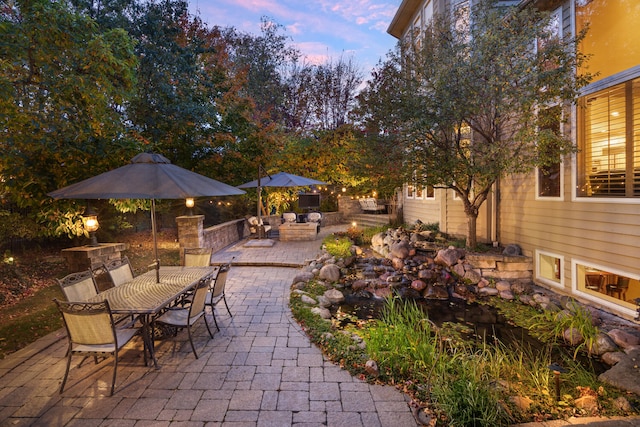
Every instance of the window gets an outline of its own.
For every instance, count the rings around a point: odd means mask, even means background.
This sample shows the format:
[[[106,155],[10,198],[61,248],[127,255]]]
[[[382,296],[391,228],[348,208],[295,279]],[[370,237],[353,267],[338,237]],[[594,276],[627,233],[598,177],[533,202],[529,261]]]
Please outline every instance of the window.
[[[579,118],[579,137],[580,151],[578,155],[578,197],[640,197],[640,78],[631,80],[588,95],[581,99],[582,108],[578,108]]]
[[[637,276],[623,272],[613,270],[603,266],[594,265],[589,263],[573,260],[574,281],[575,279],[574,288],[588,298],[597,301],[601,302],[606,305],[621,307],[634,310],[628,312],[635,314],[635,310],[636,306],[634,300],[640,296],[640,282]]]
[[[579,32],[588,24],[588,31],[580,46],[580,52],[590,56],[589,61],[585,64],[590,72],[599,72],[598,79],[603,79],[640,64],[640,43],[634,42],[638,40],[638,22],[640,22],[640,9],[635,1],[577,0],[576,5],[576,28]]]
[[[415,196],[415,189],[414,185],[410,184],[406,184],[406,190],[405,197],[408,199],[413,199]]]
[[[425,196],[426,199],[435,199],[435,190],[433,186],[432,185],[428,185],[428,186],[424,188]]]
[[[553,11],[551,14],[549,22],[545,30],[548,34],[549,38],[545,40],[537,40],[536,47],[539,51],[544,50],[545,44],[562,38],[562,8],[560,7]]]
[[[536,173],[536,192],[537,198],[560,198],[561,194],[563,169],[559,158],[557,162],[549,165],[538,167]],[[542,111],[539,127],[541,134],[545,132],[552,132],[558,136],[561,132],[561,110],[560,106],[555,106]]]
[[[564,267],[564,262],[562,256],[542,251],[536,250],[536,278],[542,282],[557,287],[563,287],[564,281],[562,271]]]

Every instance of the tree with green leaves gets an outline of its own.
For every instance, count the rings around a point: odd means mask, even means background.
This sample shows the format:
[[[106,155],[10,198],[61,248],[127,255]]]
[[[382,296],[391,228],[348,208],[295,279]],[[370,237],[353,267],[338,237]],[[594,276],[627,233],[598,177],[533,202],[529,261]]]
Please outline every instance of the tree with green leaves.
[[[70,10],[65,2],[37,0],[4,3],[0,13],[0,119],[3,136],[0,142],[0,180],[2,184],[2,210],[28,216],[28,224],[44,223],[39,234],[50,235],[66,232],[73,235],[81,233],[77,215],[79,209],[74,204],[54,203],[45,193],[119,165],[130,158],[135,143],[126,137],[123,109],[135,84],[136,59],[131,38],[121,29],[100,31],[93,19]]]
[[[399,45],[384,69],[387,87],[395,87],[391,97],[384,95],[394,111],[386,123],[386,130],[394,132],[404,154],[404,181],[415,180],[416,184],[452,189],[462,200],[468,222],[467,247],[476,247],[476,221],[479,211],[497,180],[511,174],[528,172],[537,166],[551,165],[575,150],[571,140],[548,127],[555,105],[566,106],[576,101],[580,88],[589,81],[591,76],[575,74],[586,58],[577,50],[580,37],[558,37],[558,31],[550,31],[550,15],[529,7],[499,7],[497,0],[481,0],[469,8],[459,9],[451,15],[437,15],[426,29],[407,44]],[[372,99],[374,110],[381,104]]]

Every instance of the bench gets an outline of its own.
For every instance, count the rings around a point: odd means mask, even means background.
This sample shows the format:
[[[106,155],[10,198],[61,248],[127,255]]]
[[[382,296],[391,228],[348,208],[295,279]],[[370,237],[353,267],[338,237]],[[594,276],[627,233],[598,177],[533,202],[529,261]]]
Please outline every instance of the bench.
[[[359,199],[359,201],[361,208],[364,212],[371,212],[378,213],[384,211],[386,208],[384,204],[378,204],[378,201],[374,198],[362,198],[364,199]]]
[[[316,240],[319,224],[314,222],[300,223],[285,222],[278,227],[280,241],[309,241]]]

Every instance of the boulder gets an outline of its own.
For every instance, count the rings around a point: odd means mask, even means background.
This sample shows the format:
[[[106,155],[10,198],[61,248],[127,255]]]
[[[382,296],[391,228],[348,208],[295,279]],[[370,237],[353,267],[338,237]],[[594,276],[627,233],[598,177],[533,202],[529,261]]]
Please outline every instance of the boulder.
[[[616,351],[618,348],[612,339],[606,334],[602,332],[598,334],[594,343],[589,350],[593,354],[599,356],[605,353],[612,352]]]
[[[615,342],[616,346],[617,345],[624,349],[634,346],[640,345],[640,337],[634,334],[628,332],[621,329],[613,329],[608,332],[609,337]]]
[[[579,330],[575,328],[567,328],[563,333],[563,338],[568,345],[576,346],[583,342],[583,337]]]
[[[311,272],[302,272],[294,277],[293,282],[293,283],[302,282],[307,282],[311,280],[315,277],[313,273]]]
[[[437,300],[445,300],[449,299],[449,294],[446,288],[442,286],[429,285],[423,293],[424,299]]]
[[[370,375],[374,376],[378,376],[379,372],[378,366],[376,362],[375,361],[370,359],[365,364],[365,371]]]
[[[318,305],[321,307],[327,308],[331,306],[332,304],[330,300],[326,297],[323,295],[321,295],[316,297],[318,302]]]
[[[506,256],[518,256],[522,255],[522,251],[519,245],[515,244],[510,244],[506,246],[505,247],[502,253],[502,254]]]
[[[369,284],[368,281],[364,280],[357,280],[352,283],[351,287],[354,292],[356,292],[366,288]]]
[[[340,291],[336,289],[330,289],[325,292],[324,295],[332,304],[339,303],[343,302],[345,299],[344,294]]]
[[[410,250],[409,243],[405,241],[400,241],[391,245],[390,246],[390,255],[397,258],[404,259],[408,258]]]
[[[329,319],[332,317],[330,312],[328,309],[320,307],[313,307],[311,310],[312,313],[318,315],[323,319]]]
[[[471,284],[478,284],[481,282],[482,278],[481,273],[476,270],[472,269],[468,269],[465,273],[462,279]]]
[[[511,283],[507,281],[503,280],[497,282],[495,287],[500,291],[511,291]]]
[[[510,290],[502,290],[504,291],[499,291],[499,295],[502,299],[510,301],[514,299],[515,297],[512,291]]]
[[[420,292],[424,290],[427,286],[427,285],[424,281],[420,280],[413,280],[411,283],[411,287],[416,290]]]
[[[495,296],[499,294],[499,292],[496,288],[488,287],[483,287],[478,289],[478,295],[483,296]]]
[[[333,264],[327,264],[320,269],[319,278],[323,280],[327,280],[329,282],[337,282],[340,278],[340,269],[337,265]]]
[[[445,265],[449,267],[455,265],[464,255],[464,251],[459,249],[453,248],[449,248],[447,249],[443,249],[438,252],[434,260],[438,264]]]
[[[301,297],[301,301],[306,304],[311,305],[316,305],[317,303],[317,301],[311,297],[307,295],[302,295]]]
[[[610,366],[612,366],[618,363],[624,358],[629,357],[623,352],[616,351],[614,352],[609,352],[605,353],[600,356],[601,360],[606,364]]]

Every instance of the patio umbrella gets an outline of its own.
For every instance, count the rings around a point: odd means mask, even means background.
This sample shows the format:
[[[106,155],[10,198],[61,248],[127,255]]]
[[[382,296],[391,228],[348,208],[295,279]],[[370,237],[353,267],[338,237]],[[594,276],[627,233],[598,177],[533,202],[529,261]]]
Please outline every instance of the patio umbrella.
[[[47,194],[55,199],[151,199],[151,219],[157,280],[159,281],[159,266],[155,212],[155,199],[180,199],[194,197],[206,197],[236,195],[245,194],[242,190],[172,164],[169,160],[160,154],[150,153],[142,153],[135,156],[129,164],[68,186]]]
[[[257,188],[258,201],[257,215],[260,221],[261,215],[261,191],[262,187],[305,187],[315,185],[323,185],[327,183],[320,181],[284,172],[280,172],[276,174],[262,177],[260,175],[260,171],[262,168],[260,166],[258,179],[239,185],[238,188]]]

